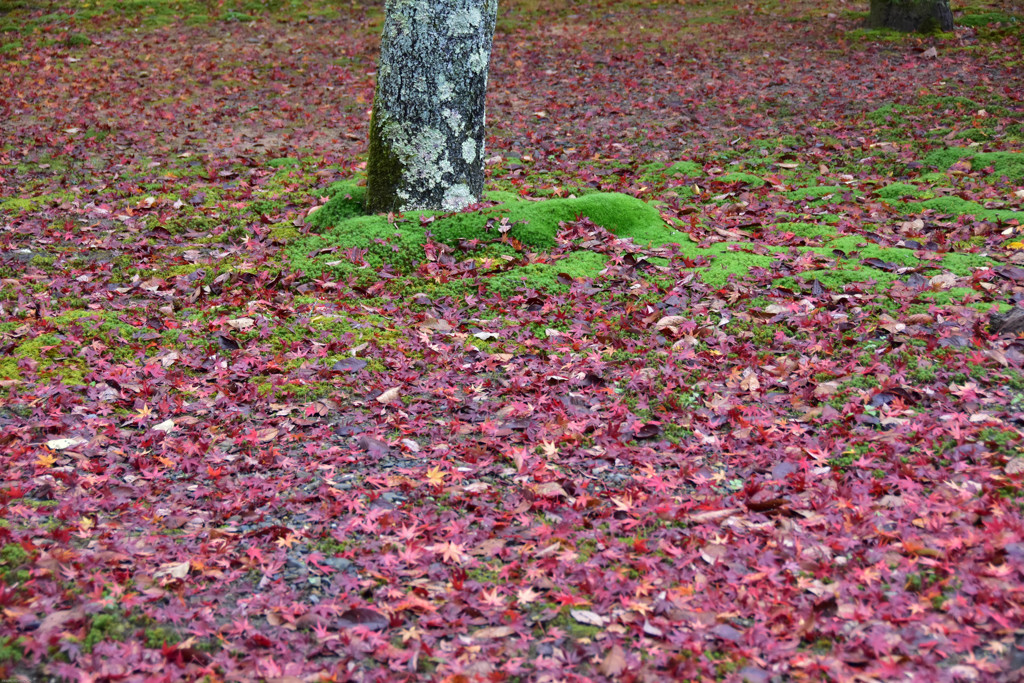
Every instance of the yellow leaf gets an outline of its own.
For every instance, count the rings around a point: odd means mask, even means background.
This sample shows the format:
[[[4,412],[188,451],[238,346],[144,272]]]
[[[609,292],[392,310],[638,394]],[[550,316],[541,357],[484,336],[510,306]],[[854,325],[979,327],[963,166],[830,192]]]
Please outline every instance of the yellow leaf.
[[[87,517],[84,517],[79,520],[79,526],[83,531],[87,531],[92,528],[94,524],[93,520]]]
[[[293,532],[289,532],[287,535],[276,540],[275,543],[280,547],[291,549],[294,545],[300,541],[300,538]]]
[[[46,453],[39,455],[35,462],[39,466],[48,468],[53,466],[57,459],[55,456]]]
[[[427,481],[432,484],[438,486],[442,485],[444,482],[447,474],[438,467],[428,469],[426,475]]]

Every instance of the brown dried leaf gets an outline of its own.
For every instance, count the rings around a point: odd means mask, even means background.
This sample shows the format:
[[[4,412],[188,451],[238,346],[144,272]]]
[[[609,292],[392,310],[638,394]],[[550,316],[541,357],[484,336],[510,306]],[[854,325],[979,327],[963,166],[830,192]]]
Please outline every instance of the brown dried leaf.
[[[611,677],[617,677],[625,671],[626,667],[626,661],[625,654],[621,646],[616,644],[608,651],[599,666],[600,672],[606,676]]]

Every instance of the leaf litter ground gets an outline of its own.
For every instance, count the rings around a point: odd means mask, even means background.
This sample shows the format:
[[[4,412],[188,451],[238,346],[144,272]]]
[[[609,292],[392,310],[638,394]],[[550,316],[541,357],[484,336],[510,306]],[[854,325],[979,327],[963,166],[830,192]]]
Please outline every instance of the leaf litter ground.
[[[127,18],[111,4],[0,4],[0,131],[0,422],[4,469],[0,486],[0,674],[13,677],[122,679],[777,680],[1010,680],[1022,663],[1024,343],[1018,334],[992,332],[991,315],[1018,306],[1024,287],[1020,8],[965,7],[956,33],[923,39],[858,30],[861,15],[819,5],[590,3],[587,8],[512,3],[502,9],[489,92],[489,224],[475,233],[434,241],[431,216],[380,219],[364,242],[316,218],[339,181],[359,179],[381,15],[357,5],[172,5],[152,0]],[[643,199],[678,236],[677,246],[624,239],[584,210],[535,245],[499,208],[543,198],[589,197],[598,191]]]

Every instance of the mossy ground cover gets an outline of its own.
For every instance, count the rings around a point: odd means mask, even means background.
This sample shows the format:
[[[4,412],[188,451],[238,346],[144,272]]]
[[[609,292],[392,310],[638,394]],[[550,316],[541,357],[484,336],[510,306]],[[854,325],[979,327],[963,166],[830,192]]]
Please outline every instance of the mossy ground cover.
[[[991,331],[990,314],[1020,304],[1024,255],[1019,25],[1014,10],[971,0],[957,9],[957,34],[921,38],[857,30],[858,16],[817,3],[513,2],[502,4],[488,94],[487,195],[467,212],[364,215],[361,182],[382,10],[371,2],[100,2],[0,2],[0,492],[0,676],[72,681],[105,674],[190,680],[559,678],[680,680],[1000,677],[1007,671],[1022,618],[1014,530],[1022,526],[1021,432],[1024,392],[1019,335]]]
[[[524,249],[543,251],[553,248],[561,225],[580,219],[588,219],[620,238],[651,249],[671,243],[683,256],[708,262],[694,272],[707,284],[720,288],[730,277],[742,279],[754,268],[779,271],[789,246],[760,247],[753,242],[722,241],[710,246],[664,221],[655,205],[618,193],[589,193],[578,198],[524,199],[500,192],[490,194],[487,208],[455,214],[410,213],[402,216],[366,216],[362,209],[363,188],[358,180],[340,181],[326,189],[330,199],[307,218],[318,234],[290,241],[285,250],[293,266],[310,276],[372,280],[383,266],[400,275],[410,275],[425,263],[425,245],[434,243],[457,249],[460,258],[474,257],[474,249],[508,256]],[[884,288],[911,271],[932,276],[945,271],[962,278],[996,263],[967,242],[964,253],[949,249],[930,254],[917,246],[892,246],[864,241],[860,234],[839,234],[833,226],[783,221],[758,227],[776,234],[812,238],[813,246],[795,247],[806,254],[830,260],[828,269],[813,268],[800,275],[840,292],[847,283],[862,283]],[[608,259],[583,250],[563,253],[557,263],[532,263],[505,268],[507,262],[494,261],[495,273],[481,273],[474,283],[511,295],[518,286],[545,291],[563,291],[566,283],[558,281],[557,272],[567,272],[571,277],[598,278]],[[991,209],[957,196],[933,197],[931,191],[913,184],[894,182],[877,188],[873,195],[906,213],[908,220],[926,210],[956,222],[968,218],[1020,224],[1024,213],[1010,209]],[[857,189],[842,185],[811,185],[786,191],[784,198],[805,204],[842,197],[846,200],[862,195]],[[1015,174],[1019,154],[976,155],[988,174]],[[968,150],[943,151],[923,160],[929,166],[957,163]],[[740,182],[754,189],[766,182],[756,175],[731,173],[715,178],[720,183]],[[680,167],[695,175],[700,166],[688,161],[664,167],[665,176],[674,176]],[[928,295],[949,301],[948,296],[931,291]]]

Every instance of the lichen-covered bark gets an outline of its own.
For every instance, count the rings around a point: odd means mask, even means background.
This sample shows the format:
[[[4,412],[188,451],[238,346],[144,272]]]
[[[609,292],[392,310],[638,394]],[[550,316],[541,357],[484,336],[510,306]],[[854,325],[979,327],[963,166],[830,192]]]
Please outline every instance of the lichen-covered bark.
[[[479,200],[484,185],[484,99],[498,0],[387,0],[370,133],[367,175],[367,208],[371,213],[415,209],[457,210]]]
[[[887,28],[907,32],[929,33],[938,30],[953,31],[953,17],[948,0],[871,0],[870,5],[869,25],[876,28]]]

